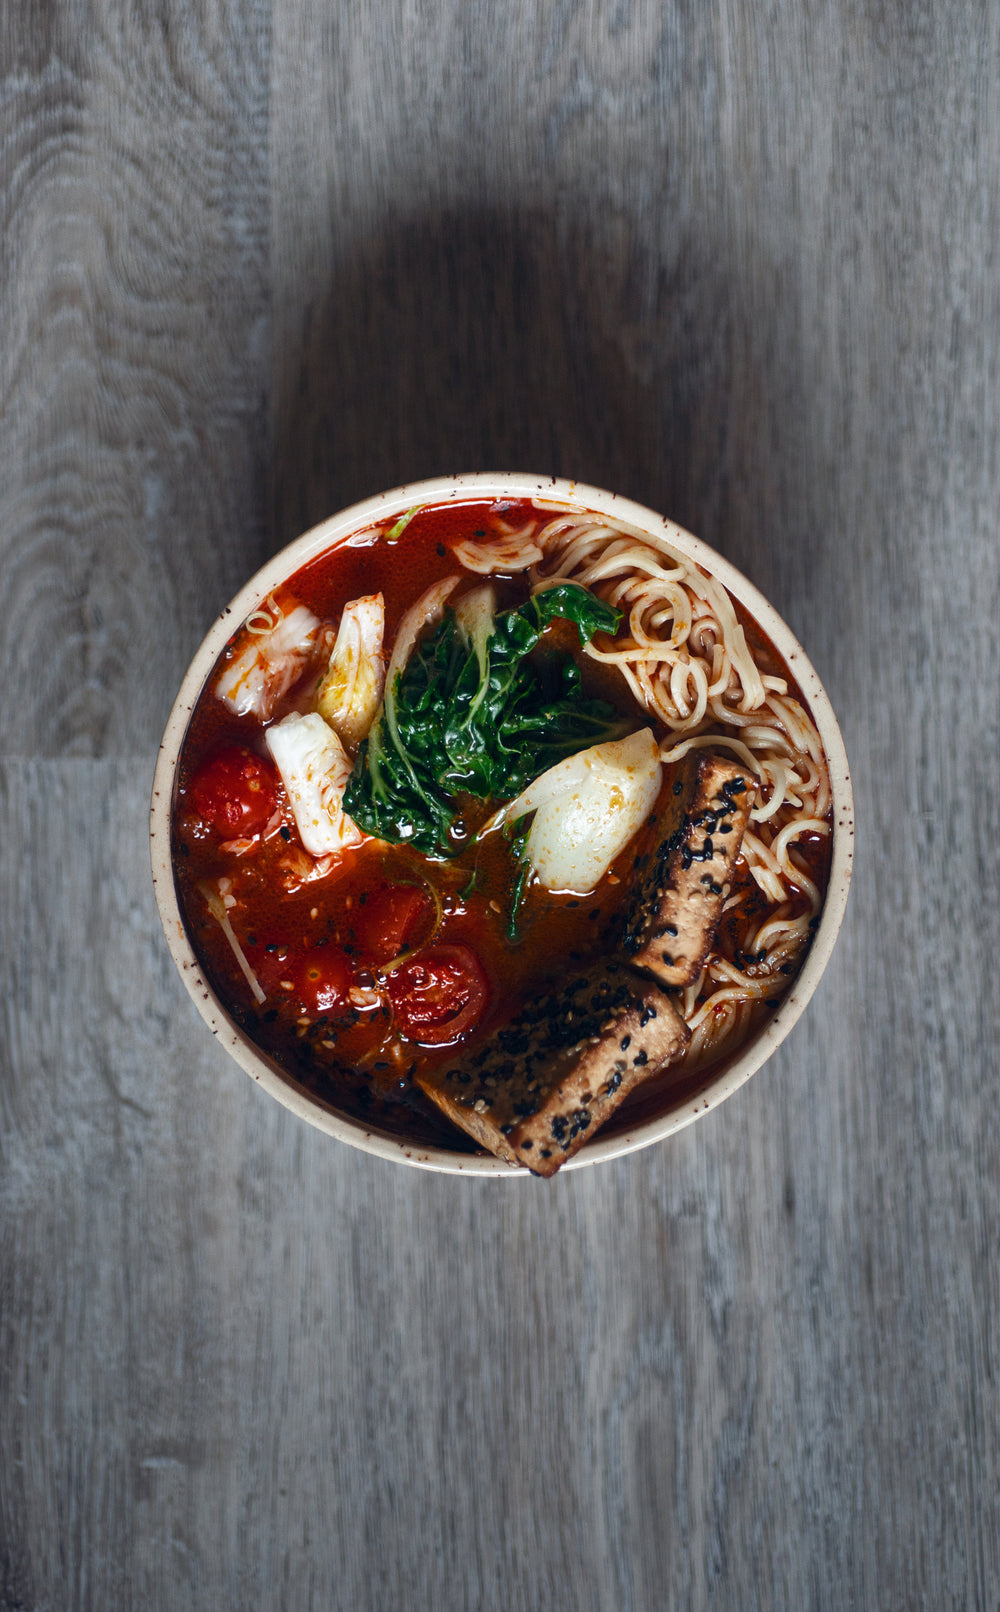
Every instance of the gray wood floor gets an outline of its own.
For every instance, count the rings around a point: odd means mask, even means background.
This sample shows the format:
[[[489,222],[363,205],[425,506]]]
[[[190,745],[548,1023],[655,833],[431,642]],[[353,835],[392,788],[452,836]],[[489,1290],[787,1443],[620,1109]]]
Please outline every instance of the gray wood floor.
[[[1000,10],[967,0],[654,3],[650,0],[438,0],[6,0],[0,9],[0,442],[3,1054],[0,1069],[0,1606],[7,1612],[272,1609],[991,1609],[1000,1603],[998,980],[1000,348]],[[353,1153],[296,1122],[220,1055],[188,1001],[161,942],[148,873],[145,818],[154,752],[181,673],[212,616],[256,565],[299,530],[354,498],[421,474],[479,468],[557,470],[639,497],[701,534],[755,578],[805,642],[840,714],[855,775],[860,835],[852,907],[835,958],[807,1017],[747,1089],[668,1145],[551,1183],[441,1180]]]

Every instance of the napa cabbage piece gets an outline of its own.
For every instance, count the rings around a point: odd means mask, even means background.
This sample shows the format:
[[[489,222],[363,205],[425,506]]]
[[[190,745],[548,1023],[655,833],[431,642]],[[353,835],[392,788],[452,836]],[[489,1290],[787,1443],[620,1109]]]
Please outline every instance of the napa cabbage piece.
[[[519,853],[544,889],[589,894],[652,812],[659,794],[661,774],[658,742],[648,726],[622,739],[600,744],[563,760],[534,780],[502,814],[512,824],[534,813],[533,819]]]
[[[384,597],[379,593],[350,601],[344,608],[327,670],[317,689],[315,700],[317,710],[348,747],[353,749],[369,731],[381,703],[385,677],[385,669],[382,654],[384,630]]]
[[[343,809],[344,790],[351,771],[351,762],[338,737],[317,711],[303,715],[293,712],[266,731],[266,741],[287,793],[302,844],[312,856],[319,857],[341,851],[361,840],[363,835]]]
[[[387,677],[382,709],[359,753],[345,793],[345,809],[364,831],[393,843],[409,842],[430,856],[451,857],[461,849],[461,839],[453,833],[462,793],[483,800],[509,800],[558,760],[621,734],[626,725],[609,703],[586,697],[578,667],[568,654],[554,653],[539,663],[531,655],[549,623],[560,617],[575,624],[582,644],[599,632],[615,634],[622,613],[574,583],[561,583],[538,593],[522,606],[497,613],[489,584],[444,609],[440,621],[412,644],[402,665],[394,648]]]
[[[263,721],[269,719],[282,695],[290,689],[302,673],[315,647],[320,626],[319,620],[306,606],[294,603],[285,611],[270,599],[267,604],[248,618],[245,644],[240,654],[225,666],[216,683],[217,696],[238,716],[253,715]]]

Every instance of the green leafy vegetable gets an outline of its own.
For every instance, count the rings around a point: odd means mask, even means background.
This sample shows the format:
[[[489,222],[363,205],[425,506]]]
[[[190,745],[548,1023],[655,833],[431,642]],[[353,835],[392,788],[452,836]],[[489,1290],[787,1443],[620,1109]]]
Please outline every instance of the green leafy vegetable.
[[[417,505],[410,508],[401,515],[390,529],[386,535],[386,540],[390,543],[397,542],[405,529],[419,511],[421,506]]]
[[[360,751],[345,794],[345,810],[367,832],[395,843],[407,841],[427,854],[450,858],[461,850],[458,797],[464,793],[482,800],[509,800],[563,757],[622,734],[624,725],[611,705],[585,696],[578,667],[567,654],[530,658],[549,623],[560,617],[575,624],[584,643],[598,631],[614,634],[622,614],[574,583],[562,583],[536,595],[523,606],[492,616],[492,590],[483,590],[470,609],[447,610],[439,626],[415,646]]]
[[[530,825],[525,821],[510,832],[516,868],[512,889],[511,907],[506,931],[508,939],[512,941],[518,939],[518,921],[520,908],[524,898],[530,869],[525,853],[525,847],[528,836]]]

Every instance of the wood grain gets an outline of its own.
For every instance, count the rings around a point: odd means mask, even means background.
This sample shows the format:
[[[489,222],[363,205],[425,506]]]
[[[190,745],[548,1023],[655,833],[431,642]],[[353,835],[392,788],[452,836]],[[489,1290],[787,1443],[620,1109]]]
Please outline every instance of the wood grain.
[[[10,607],[0,628],[0,666],[18,697],[9,704],[5,741],[18,755],[128,755],[155,745],[179,677],[217,605],[262,558],[266,371],[266,11],[240,21],[214,6],[181,9],[174,27],[152,7],[128,25],[111,4],[94,6],[86,30],[72,27],[73,7],[47,7],[50,38],[10,72],[1,112],[5,165],[2,220],[5,264],[0,382],[5,436],[3,562]],[[26,40],[39,33],[36,7],[27,5]]]
[[[0,918],[4,1024],[0,1092],[0,1609],[564,1609],[983,1608],[1000,1605],[1000,1419],[996,1389],[1000,1189],[998,915],[1000,370],[998,20],[987,6],[725,0],[714,8],[636,0],[533,0],[519,7],[273,0],[20,4],[1,16],[0,542],[3,552]],[[282,541],[349,500],[424,473],[492,467],[561,471],[632,494],[695,529],[752,575],[805,642],[840,714],[855,775],[860,837],[852,905],[835,958],[804,1021],[744,1092],[667,1145],[550,1183],[441,1180],[338,1148],[265,1099],[205,1035],[163,950],[146,865],[145,810],[160,727],[193,646],[238,583]]]

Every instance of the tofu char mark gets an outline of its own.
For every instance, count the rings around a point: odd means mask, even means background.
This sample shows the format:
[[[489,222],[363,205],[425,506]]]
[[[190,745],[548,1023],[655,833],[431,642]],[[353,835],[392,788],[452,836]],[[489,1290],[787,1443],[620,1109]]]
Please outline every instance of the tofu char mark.
[[[435,1071],[416,1076],[422,1091],[453,1121],[487,1149],[507,1162],[526,1165],[536,1174],[550,1176],[595,1132],[637,1084],[669,1065],[684,1050],[690,1035],[674,1004],[653,981],[618,961],[597,963],[529,1002],[481,1045]]]
[[[697,980],[713,943],[725,900],[732,884],[744,834],[755,795],[755,786],[746,769],[729,758],[709,751],[690,757],[667,797],[657,841],[626,911],[621,948],[632,965],[645,971],[667,988],[677,990]]]

